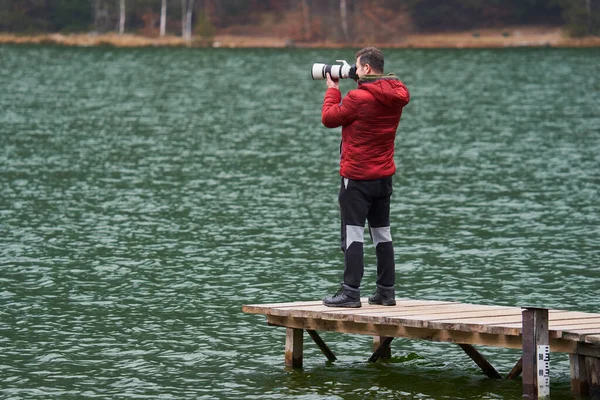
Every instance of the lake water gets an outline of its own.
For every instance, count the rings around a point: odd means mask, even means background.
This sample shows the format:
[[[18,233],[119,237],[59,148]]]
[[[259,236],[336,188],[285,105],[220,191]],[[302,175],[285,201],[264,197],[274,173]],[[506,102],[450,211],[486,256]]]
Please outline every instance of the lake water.
[[[489,381],[457,345],[397,339],[392,343],[392,360],[369,365],[371,337],[323,332],[322,336],[340,360],[330,364],[307,338],[303,370],[284,369],[284,328],[266,326],[264,316],[242,314],[242,304],[319,299],[336,291],[342,275],[337,198],[340,129],[324,129],[319,118],[326,83],[309,79],[311,63],[354,58],[355,49],[321,50],[66,48],[46,46],[0,46],[0,398],[13,399],[81,398],[176,399],[519,399],[522,381]],[[399,297],[515,306],[536,305],[600,313],[600,50],[555,48],[489,50],[386,50],[386,71],[397,73],[413,94],[398,130],[392,216]],[[570,398],[569,369],[567,355],[552,354],[551,398]],[[505,375],[519,358],[517,350],[481,347],[480,351]],[[374,249],[367,242],[363,296],[374,290]],[[342,81],[342,92],[352,89],[354,82]]]

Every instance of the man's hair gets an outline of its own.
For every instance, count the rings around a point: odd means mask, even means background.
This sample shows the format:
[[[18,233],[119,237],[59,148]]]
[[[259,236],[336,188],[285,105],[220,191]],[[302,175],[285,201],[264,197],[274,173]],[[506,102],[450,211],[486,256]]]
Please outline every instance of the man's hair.
[[[378,49],[374,47],[365,47],[357,52],[355,56],[358,60],[359,58],[362,65],[369,64],[374,71],[374,72],[383,74],[384,70],[384,57],[382,52]]]

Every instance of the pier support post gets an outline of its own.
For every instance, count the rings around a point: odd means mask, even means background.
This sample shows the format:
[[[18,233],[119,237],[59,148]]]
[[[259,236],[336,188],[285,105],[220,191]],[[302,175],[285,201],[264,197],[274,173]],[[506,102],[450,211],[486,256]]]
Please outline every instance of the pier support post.
[[[327,357],[328,361],[333,362],[337,360],[335,354],[331,351],[327,345],[322,339],[318,333],[314,330],[307,329],[307,333],[308,332],[310,336],[317,345],[324,355]]]
[[[303,329],[289,328],[289,326],[286,330],[285,357],[285,366],[293,368],[301,368],[303,360]]]
[[[571,381],[571,390],[573,394],[583,395],[587,395],[589,392],[589,386],[587,370],[586,363],[586,356],[579,354],[569,354],[570,367]]]
[[[596,399],[600,398],[600,358],[588,356],[586,359],[586,367],[589,378],[589,395],[592,399]]]
[[[486,360],[484,356],[480,353],[472,346],[468,344],[458,344],[465,352],[482,370],[489,378],[496,379],[501,379],[502,377],[492,365]]]
[[[385,359],[390,359],[391,357],[391,345],[390,347],[391,340],[389,340],[386,345],[382,347],[378,356],[378,358]],[[387,337],[383,336],[374,336],[373,339],[373,351],[375,354],[382,344],[386,342]]]
[[[523,378],[523,398],[528,399],[541,399],[549,397],[549,353],[548,309],[532,308],[528,307],[523,309],[522,314],[522,338]]]
[[[384,358],[384,355],[391,354],[390,344],[394,338],[392,337],[385,337],[375,336],[374,339],[374,346],[375,350],[371,357],[369,358],[369,362],[376,362],[380,358]],[[375,343],[378,342],[378,345],[375,349]]]
[[[521,357],[506,377],[506,379],[512,380],[521,375],[521,374],[523,370],[523,358]]]

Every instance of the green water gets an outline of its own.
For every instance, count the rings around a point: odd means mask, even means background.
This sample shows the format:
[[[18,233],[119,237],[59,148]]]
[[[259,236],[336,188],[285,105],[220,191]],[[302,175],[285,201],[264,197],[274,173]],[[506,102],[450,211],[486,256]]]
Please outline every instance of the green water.
[[[81,398],[176,399],[365,399],[519,399],[522,381],[489,381],[457,345],[395,339],[391,362],[369,364],[371,337],[323,332],[323,337],[340,360],[330,364],[307,338],[303,371],[290,371],[283,367],[285,329],[266,326],[264,316],[242,314],[241,304],[320,299],[336,290],[342,273],[337,206],[339,131],[321,127],[320,112],[325,83],[310,80],[310,64],[353,58],[354,50],[248,50],[71,48],[0,46],[0,398],[13,399]],[[596,49],[512,49],[508,50],[386,50],[386,69],[399,75],[413,94],[399,128],[392,210],[399,297],[519,306],[527,304],[600,313],[600,52]],[[570,398],[568,357],[553,354],[551,373],[552,399]],[[480,349],[504,375],[519,358],[519,351],[485,347]],[[374,250],[367,244],[364,295],[375,287]],[[352,82],[343,81],[342,92],[352,89]]]

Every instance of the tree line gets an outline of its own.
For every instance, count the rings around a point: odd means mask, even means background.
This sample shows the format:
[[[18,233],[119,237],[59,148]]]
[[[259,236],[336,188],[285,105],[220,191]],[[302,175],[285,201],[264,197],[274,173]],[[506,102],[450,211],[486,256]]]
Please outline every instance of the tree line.
[[[270,34],[266,31],[277,22],[284,22],[285,32],[292,40],[305,41],[328,39],[334,41],[350,41],[366,35],[369,40],[394,39],[409,32],[434,32],[508,26],[513,25],[546,24],[565,26],[572,36],[600,35],[600,0],[344,0],[0,0],[0,31],[16,33],[63,32],[127,32],[153,36],[177,34],[189,40],[194,35],[210,38],[218,32],[235,32],[236,27],[251,27],[256,34]]]

